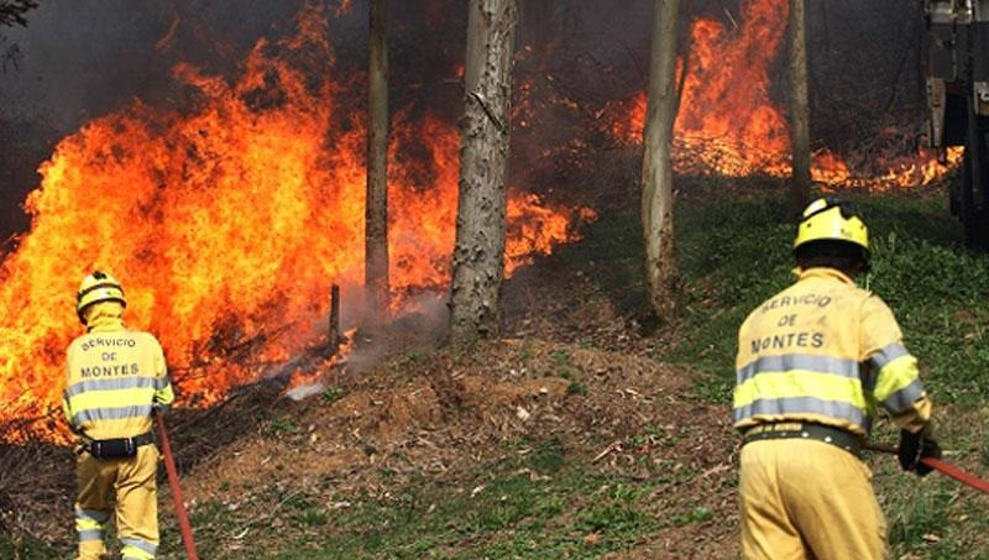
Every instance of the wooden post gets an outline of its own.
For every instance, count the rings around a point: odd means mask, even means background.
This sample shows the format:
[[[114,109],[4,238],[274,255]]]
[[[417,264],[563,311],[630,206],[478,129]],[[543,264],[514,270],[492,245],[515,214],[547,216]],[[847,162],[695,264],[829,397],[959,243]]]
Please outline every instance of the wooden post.
[[[327,353],[331,356],[336,354],[339,348],[342,338],[340,328],[340,287],[334,283],[331,288],[331,307],[330,311],[328,340],[330,351]]]

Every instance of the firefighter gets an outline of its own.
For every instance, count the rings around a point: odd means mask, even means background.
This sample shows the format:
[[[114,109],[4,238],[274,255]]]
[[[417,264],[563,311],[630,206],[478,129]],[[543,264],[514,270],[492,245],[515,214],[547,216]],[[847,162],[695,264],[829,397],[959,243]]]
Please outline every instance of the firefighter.
[[[107,550],[103,538],[105,526],[114,512],[123,560],[151,560],[155,557],[159,539],[157,516],[157,488],[156,479],[158,454],[151,432],[153,411],[167,408],[174,399],[161,346],[151,333],[127,329],[122,320],[126,299],[121,285],[109,274],[95,271],[83,280],[77,294],[77,315],[86,328],[86,333],[76,338],[67,349],[67,381],[62,404],[71,429],[80,437],[76,450],[78,497],[75,507],[75,523],[79,540],[79,560],[106,559]]]
[[[871,487],[871,473],[859,456],[878,405],[887,411],[900,430],[899,460],[903,468],[923,476],[931,469],[920,463],[920,458],[941,456],[929,427],[932,405],[919,378],[917,361],[903,345],[901,331],[891,311],[879,297],[854,285],[854,278],[870,269],[867,227],[850,203],[820,197],[804,210],[793,246],[797,265],[797,281],[753,310],[740,328],[733,399],[733,425],[742,435],[739,487],[743,557],[747,559],[881,559],[887,555],[886,523]]]

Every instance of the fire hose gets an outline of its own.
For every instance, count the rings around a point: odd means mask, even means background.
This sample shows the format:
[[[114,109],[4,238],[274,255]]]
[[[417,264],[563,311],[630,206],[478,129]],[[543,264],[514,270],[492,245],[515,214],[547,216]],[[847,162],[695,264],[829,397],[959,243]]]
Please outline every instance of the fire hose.
[[[989,494],[989,481],[980,478],[964,471],[949,462],[939,459],[931,457],[921,457],[920,462],[929,467],[938,471],[947,476],[984,493]],[[881,444],[871,444],[866,446],[866,449],[879,452],[897,455],[897,449],[889,445]]]
[[[194,542],[191,528],[183,501],[177,472],[171,447],[163,416],[159,410],[156,414],[160,441],[165,465],[183,543],[189,560],[199,560]]]

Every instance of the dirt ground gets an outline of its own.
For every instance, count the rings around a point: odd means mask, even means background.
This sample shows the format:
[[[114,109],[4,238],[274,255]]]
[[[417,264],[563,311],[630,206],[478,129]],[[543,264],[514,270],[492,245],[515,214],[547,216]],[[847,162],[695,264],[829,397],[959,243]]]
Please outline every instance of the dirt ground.
[[[271,381],[237,389],[220,405],[207,410],[177,410],[169,420],[187,506],[194,517],[203,504],[220,503],[245,515],[264,518],[272,512],[244,510],[256,503],[246,497],[263,489],[313,494],[332,478],[335,492],[382,496],[424,475],[438,483],[461,484],[478,466],[494,462],[507,453],[505,443],[522,438],[559,441],[568,461],[592,472],[648,480],[658,471],[689,474],[659,488],[648,497],[648,513],[659,518],[688,513],[700,503],[711,512],[710,520],[667,528],[642,539],[631,551],[612,554],[606,558],[735,558],[737,517],[734,494],[737,442],[729,428],[729,409],[691,395],[692,373],[666,365],[650,357],[655,340],[644,337],[634,315],[620,309],[623,302],[601,295],[586,297],[590,283],[585,274],[543,266],[524,271],[506,287],[504,337],[463,354],[437,347],[432,337],[399,333],[378,335],[391,341],[374,349],[375,359],[362,358],[361,339],[350,370],[336,370],[328,379],[331,389],[296,403],[284,396],[284,384]],[[70,450],[41,444],[0,449],[0,466],[7,474],[0,483],[0,528],[19,537],[30,537],[66,551],[72,547],[73,465]],[[171,499],[162,475],[161,518],[173,519]],[[223,546],[236,549],[252,537],[249,530],[231,536]]]
[[[436,482],[460,483],[478,466],[498,460],[506,452],[504,442],[524,437],[535,440],[557,438],[568,460],[592,471],[648,479],[657,467],[699,474],[649,497],[651,515],[664,516],[702,503],[712,511],[712,521],[667,529],[650,536],[633,551],[607,558],[733,558],[735,547],[734,467],[736,443],[729,430],[727,408],[690,397],[687,374],[626,349],[604,350],[528,337],[504,339],[482,345],[467,356],[444,350],[415,349],[392,357],[368,373],[338,379],[334,390],[296,403],[284,398],[269,384],[240,389],[229,402],[214,410],[178,413],[172,420],[186,503],[194,516],[200,504],[220,502],[234,509],[251,501],[244,498],[261,489],[274,487],[295,492],[318,493],[322,481],[333,478],[335,493],[383,495],[425,473]],[[66,450],[41,446],[33,450],[31,472],[45,472],[49,491],[5,489],[5,527],[59,546],[71,547],[71,458]],[[161,516],[171,518],[171,499],[162,478]],[[236,548],[245,535],[233,535],[228,545]],[[15,452],[26,458],[26,447]]]
[[[435,339],[403,333],[378,334],[390,340],[385,350],[370,337],[359,339],[352,368],[332,371],[326,389],[298,403],[286,398],[284,382],[272,380],[234,390],[222,404],[207,410],[179,410],[169,419],[188,509],[194,517],[217,503],[244,518],[277,522],[275,511],[263,509],[271,501],[251,497],[272,490],[285,496],[325,494],[328,479],[335,495],[385,497],[426,478],[433,484],[461,487],[476,480],[478,466],[496,464],[506,456],[523,452],[506,444],[519,441],[557,441],[568,463],[592,473],[650,482],[660,473],[673,475],[638,502],[653,519],[667,520],[703,509],[706,517],[644,533],[631,547],[601,556],[608,559],[730,559],[738,557],[736,489],[738,443],[730,428],[730,409],[697,396],[691,387],[699,373],[662,363],[653,357],[656,342],[614,296],[600,294],[564,302],[550,293],[588,294],[586,277],[563,270],[536,269],[506,292],[505,336],[463,353],[437,346]],[[28,446],[0,448],[0,529],[21,538],[34,538],[62,551],[72,549],[72,497],[74,483],[70,450],[35,443]],[[237,530],[214,532],[222,550],[279,550],[285,543],[246,524]],[[169,492],[162,476],[161,517],[168,525],[174,517]],[[542,281],[542,274],[569,279],[567,287]],[[327,502],[321,506],[332,513],[340,504]],[[663,336],[676,336],[675,327],[664,330]]]
[[[670,492],[670,487],[652,497],[651,514],[668,516],[689,504],[705,503],[716,522],[666,529],[641,544],[642,554],[652,558],[733,558],[735,516],[733,490],[735,442],[729,431],[727,408],[689,398],[684,373],[634,354],[580,348],[575,345],[534,340],[508,339],[485,345],[469,357],[440,353],[425,359],[398,358],[367,377],[344,384],[346,395],[327,405],[318,399],[290,405],[293,434],[247,436],[198,461],[183,479],[187,494],[197,500],[237,504],[262,481],[317,493],[320,481],[333,478],[337,494],[368,492],[376,496],[409,483],[414,475],[425,472],[434,480],[456,484],[479,465],[497,460],[505,451],[501,443],[523,437],[535,439],[556,438],[567,452],[567,460],[579,462],[588,469],[644,478],[652,475],[648,463],[700,473]],[[390,473],[387,481],[380,476],[383,471]],[[647,557],[622,555],[609,558]]]

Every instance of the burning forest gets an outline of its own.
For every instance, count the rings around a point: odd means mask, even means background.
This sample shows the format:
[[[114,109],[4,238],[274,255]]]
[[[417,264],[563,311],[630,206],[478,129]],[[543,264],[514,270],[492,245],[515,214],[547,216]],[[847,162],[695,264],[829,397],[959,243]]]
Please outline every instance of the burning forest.
[[[130,280],[128,315],[133,326],[152,326],[168,343],[168,355],[184,405],[209,406],[231,387],[258,379],[259,366],[287,360],[306,346],[318,345],[328,309],[330,284],[341,284],[349,294],[362,283],[366,120],[348,91],[361,85],[361,75],[339,73],[326,18],[347,14],[347,6],[328,11],[312,5],[296,15],[296,31],[279,40],[259,39],[230,80],[180,61],[171,68],[171,76],[192,101],[180,109],[155,107],[136,99],[127,106],[93,120],[59,142],[40,168],[41,184],[23,203],[32,225],[4,260],[0,304],[5,309],[0,365],[2,420],[24,427],[4,433],[8,441],[33,433],[61,440],[66,434],[50,419],[63,389],[57,381],[62,349],[77,332],[70,313],[74,279],[90,268],[107,268]],[[689,27],[689,53],[678,61],[680,109],[675,125],[674,168],[683,175],[788,176],[790,147],[784,110],[770,99],[770,70],[780,51],[788,4],[774,0],[741,1],[733,29],[712,18],[696,17]],[[400,110],[393,116],[388,180],[390,273],[394,312],[401,312],[407,295],[446,288],[455,228],[459,134],[453,122],[430,110]],[[591,208],[554,204],[530,192],[516,171],[508,205],[505,274],[579,236],[575,227],[596,215]],[[943,176],[961,157],[954,147],[943,165],[931,153],[882,155],[858,170],[824,146],[813,153],[812,178],[831,190],[851,186],[880,189],[926,185]],[[586,105],[559,92],[534,100],[530,82],[523,81],[513,119],[524,133],[548,108],[563,107],[575,134],[603,128],[617,145],[640,143],[645,120],[646,93],[605,102],[592,118],[579,121]],[[547,155],[594,149],[578,137],[540,148]],[[360,315],[358,297],[346,301],[351,317]],[[170,41],[177,19],[158,43]],[[455,80],[462,69],[453,68],[447,79]]]
[[[128,313],[133,326],[153,326],[160,337],[169,340],[168,357],[183,404],[208,407],[232,387],[258,379],[258,364],[283,362],[308,345],[317,345],[329,311],[330,284],[343,284],[347,293],[363,281],[363,262],[365,121],[341,96],[354,78],[336,77],[324,11],[311,6],[298,14],[298,33],[273,44],[260,40],[243,63],[243,73],[232,83],[180,63],[172,69],[173,78],[191,89],[195,107],[185,112],[160,110],[136,101],[119,111],[96,119],[58,143],[51,158],[40,167],[41,185],[24,202],[33,226],[4,261],[0,301],[4,309],[0,356],[2,420],[25,428],[5,431],[3,438],[14,441],[33,434],[62,440],[66,434],[50,419],[61,397],[62,351],[78,331],[72,320],[72,295],[78,277],[87,270],[105,268],[128,280]],[[396,313],[402,311],[404,296],[446,287],[456,215],[458,133],[455,126],[428,112],[412,117],[399,113],[394,117],[389,177],[391,278]],[[575,237],[577,221],[594,215],[589,209],[546,205],[537,195],[514,189],[508,203],[509,235],[506,244],[505,274]],[[413,160],[402,155],[412,147],[418,152]]]
[[[787,3],[771,0],[755,0],[741,3],[738,17],[729,24],[701,17],[691,24],[689,34],[690,53],[678,61],[678,91],[680,108],[675,124],[674,168],[681,174],[713,174],[730,177],[760,174],[776,177],[788,177],[792,173],[790,136],[784,108],[770,99],[771,82],[769,72],[780,51],[789,10]],[[854,187],[876,190],[925,186],[942,178],[961,161],[962,148],[951,148],[943,162],[932,151],[922,150],[915,154],[898,151],[881,155],[852,168],[841,156],[822,146],[814,152],[811,167],[812,180],[830,189]],[[614,101],[607,109],[610,131],[619,140],[640,144],[646,117],[646,95],[644,91],[629,99]],[[894,136],[905,132],[891,127],[880,134]]]
[[[0,288],[0,499],[0,557],[59,558],[76,545],[82,557],[104,554],[105,499],[71,482],[111,460],[142,464],[151,482],[162,458],[169,482],[149,494],[163,506],[162,533],[118,526],[121,556],[176,558],[199,556],[221,560],[247,557],[736,558],[745,547],[744,451],[792,439],[856,457],[850,477],[885,469],[874,485],[893,524],[884,543],[896,558],[935,558],[986,547],[982,495],[959,493],[955,480],[980,491],[986,455],[969,431],[985,432],[989,259],[974,250],[989,244],[989,104],[987,67],[945,52],[985,31],[987,2],[830,3],[799,0],[642,0],[623,2],[508,0],[304,0],[266,3],[175,0],[137,8],[0,0]],[[889,453],[908,471],[937,470],[955,481],[906,487]],[[937,511],[938,528],[917,513],[917,503]],[[930,423],[945,424],[944,440],[933,444]],[[779,465],[801,463],[787,448]]]

